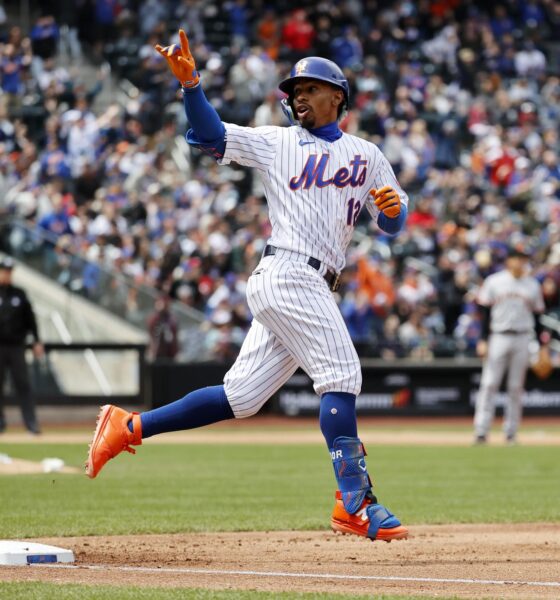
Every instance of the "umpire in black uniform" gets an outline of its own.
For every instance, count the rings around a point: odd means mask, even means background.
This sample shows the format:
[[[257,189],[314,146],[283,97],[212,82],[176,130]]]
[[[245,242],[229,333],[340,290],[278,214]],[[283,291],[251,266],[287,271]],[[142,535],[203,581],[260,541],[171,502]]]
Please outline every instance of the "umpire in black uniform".
[[[35,316],[30,303],[25,293],[22,289],[12,285],[12,272],[14,265],[13,259],[6,257],[0,260],[0,433],[5,430],[6,424],[3,409],[3,390],[6,370],[10,372],[12,382],[21,405],[21,409],[24,423],[29,432],[36,434],[40,433],[35,411],[34,400],[32,396],[27,365],[25,359],[26,340],[29,333],[33,338],[33,350],[35,357],[40,358],[45,351],[40,341]]]

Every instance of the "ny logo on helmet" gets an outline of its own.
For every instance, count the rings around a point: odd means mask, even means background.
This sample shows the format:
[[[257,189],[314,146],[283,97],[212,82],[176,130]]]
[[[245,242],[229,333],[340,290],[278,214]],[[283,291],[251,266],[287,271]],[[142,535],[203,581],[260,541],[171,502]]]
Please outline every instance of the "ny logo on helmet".
[[[299,75],[302,73],[306,72],[308,64],[308,60],[304,59],[298,62],[295,66],[295,75]]]

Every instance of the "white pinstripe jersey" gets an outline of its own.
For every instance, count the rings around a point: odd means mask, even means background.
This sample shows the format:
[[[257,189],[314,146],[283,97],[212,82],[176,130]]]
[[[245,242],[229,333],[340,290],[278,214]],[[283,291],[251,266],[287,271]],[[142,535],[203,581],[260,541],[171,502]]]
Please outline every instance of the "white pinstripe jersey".
[[[403,204],[408,205],[408,197],[401,188],[389,163],[377,146],[358,137],[344,133],[337,141],[329,142],[314,136],[300,125],[286,128],[272,126],[251,128],[224,123],[226,130],[226,150],[219,164],[227,164],[231,161],[258,169],[261,174],[268,203],[272,233],[269,244],[316,258],[339,273],[344,268],[346,251],[358,216],[364,204],[376,223],[379,212],[368,193],[370,189],[391,185],[398,193]]]

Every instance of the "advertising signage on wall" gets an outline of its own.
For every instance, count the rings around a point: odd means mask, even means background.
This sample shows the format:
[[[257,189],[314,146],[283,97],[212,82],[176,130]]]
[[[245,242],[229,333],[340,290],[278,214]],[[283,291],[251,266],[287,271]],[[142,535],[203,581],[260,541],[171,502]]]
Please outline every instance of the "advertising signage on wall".
[[[396,365],[382,367],[364,366],[363,371],[363,382],[362,391],[357,401],[357,410],[362,414],[404,414],[408,415],[421,414],[470,414],[474,406],[480,379],[480,366],[437,367],[433,366],[408,366],[405,370]],[[298,373],[278,392],[278,406],[281,412],[288,415],[297,415],[314,414],[318,411],[320,399],[314,392],[311,381],[306,375]],[[560,380],[553,375],[550,379],[543,382],[529,377],[524,404],[529,413],[533,409],[560,412]],[[496,396],[496,407],[503,407],[507,393],[501,390]]]
[[[472,415],[480,380],[480,363],[476,360],[460,362],[449,360],[426,363],[372,361],[363,365],[363,379],[362,392],[357,399],[357,410],[362,414],[419,415]],[[220,385],[229,365],[213,363],[193,365],[166,364],[150,366],[151,394],[154,406],[160,406],[183,396],[190,391],[208,385]],[[312,382],[304,372],[297,372],[263,409],[289,415],[314,415],[318,413],[320,399],[314,392]],[[543,382],[528,374],[527,391],[524,401],[526,414],[560,414],[560,370]],[[503,390],[496,395],[496,405],[499,409],[504,404],[505,394]]]

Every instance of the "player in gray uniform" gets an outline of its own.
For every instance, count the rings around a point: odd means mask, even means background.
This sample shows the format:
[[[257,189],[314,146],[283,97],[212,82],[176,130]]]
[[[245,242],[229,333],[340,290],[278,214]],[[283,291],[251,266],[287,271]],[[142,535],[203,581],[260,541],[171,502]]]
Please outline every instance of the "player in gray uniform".
[[[485,443],[494,417],[494,399],[507,369],[507,386],[508,398],[504,414],[504,433],[509,443],[515,443],[522,412],[522,399],[527,368],[529,364],[529,345],[536,332],[538,340],[541,333],[538,315],[544,311],[544,302],[539,282],[527,274],[528,255],[513,248],[508,254],[505,269],[489,276],[484,282],[479,292],[477,300],[482,313],[482,334],[477,346],[477,353],[484,361],[480,388],[476,403],[474,422],[475,442],[479,444]]]

